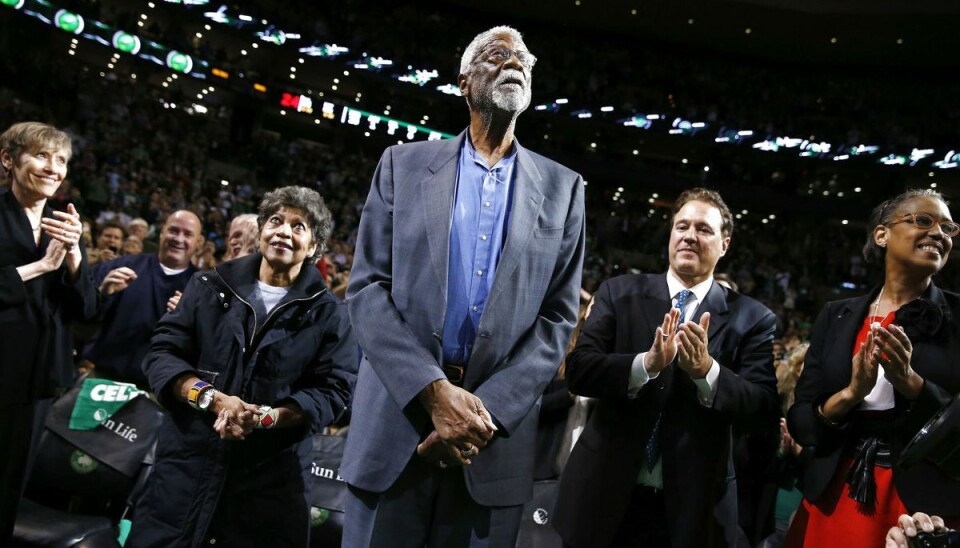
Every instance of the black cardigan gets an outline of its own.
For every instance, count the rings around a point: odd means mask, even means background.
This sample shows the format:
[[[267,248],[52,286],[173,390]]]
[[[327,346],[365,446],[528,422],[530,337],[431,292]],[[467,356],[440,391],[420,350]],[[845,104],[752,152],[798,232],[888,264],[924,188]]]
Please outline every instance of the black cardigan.
[[[0,380],[0,402],[6,405],[23,404],[55,395],[59,389],[70,385],[74,377],[72,346],[69,325],[71,321],[90,318],[95,314],[98,295],[91,277],[82,243],[81,250],[84,256],[77,281],[69,284],[67,265],[23,283],[16,269],[43,257],[51,240],[46,234],[42,234],[39,248],[34,242],[29,220],[13,193],[6,189],[0,189]],[[48,206],[44,211],[44,217],[53,216]]]

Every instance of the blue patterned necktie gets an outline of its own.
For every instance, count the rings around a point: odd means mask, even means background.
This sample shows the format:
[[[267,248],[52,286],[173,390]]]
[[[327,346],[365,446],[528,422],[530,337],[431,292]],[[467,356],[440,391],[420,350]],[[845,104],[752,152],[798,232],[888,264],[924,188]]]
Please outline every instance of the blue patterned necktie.
[[[663,415],[661,411],[658,415],[645,448],[645,464],[648,471],[651,473],[660,457],[660,432]],[[694,294],[690,290],[684,289],[677,294],[677,301],[675,307],[680,310],[680,314],[678,322],[678,328],[685,321],[686,313],[686,304],[689,297]]]

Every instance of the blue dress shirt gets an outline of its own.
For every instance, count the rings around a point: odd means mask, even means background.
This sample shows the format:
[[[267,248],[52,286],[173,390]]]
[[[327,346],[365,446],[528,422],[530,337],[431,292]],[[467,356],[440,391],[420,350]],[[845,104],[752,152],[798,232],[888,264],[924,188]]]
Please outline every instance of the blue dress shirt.
[[[509,223],[512,174],[517,154],[516,144],[509,154],[491,168],[473,146],[468,133],[461,150],[450,234],[447,304],[442,339],[443,363],[465,364],[470,356],[481,316],[493,282],[496,268],[505,240]]]

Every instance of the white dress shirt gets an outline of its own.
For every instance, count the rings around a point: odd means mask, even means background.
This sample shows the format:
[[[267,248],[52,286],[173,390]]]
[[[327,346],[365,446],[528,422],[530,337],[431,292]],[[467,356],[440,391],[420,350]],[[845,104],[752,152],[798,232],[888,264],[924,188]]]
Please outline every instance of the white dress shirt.
[[[693,293],[687,299],[684,312],[685,321],[690,322],[694,321],[695,313],[699,306],[704,300],[714,281],[712,276],[706,280],[692,287],[687,288],[669,269],[666,275],[668,291],[671,296],[671,304],[675,308],[680,291],[688,289]],[[637,396],[641,388],[648,382],[658,376],[659,372],[652,375],[647,371],[645,363],[646,352],[642,352],[635,357],[632,363],[630,376],[627,389],[628,396],[632,398]],[[700,404],[706,407],[711,407],[715,398],[717,382],[719,375],[719,364],[714,360],[705,378],[693,380],[698,390]],[[657,462],[652,471],[648,471],[645,466],[641,467],[638,483],[661,489],[663,485],[662,478],[662,456]]]

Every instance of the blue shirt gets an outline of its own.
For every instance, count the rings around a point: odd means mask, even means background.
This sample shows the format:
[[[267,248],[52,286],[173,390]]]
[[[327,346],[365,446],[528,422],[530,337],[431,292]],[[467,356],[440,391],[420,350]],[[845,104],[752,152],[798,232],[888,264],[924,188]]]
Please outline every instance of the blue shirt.
[[[458,175],[450,233],[447,304],[442,341],[444,363],[465,364],[470,356],[481,316],[493,282],[496,268],[505,241],[509,220],[512,175],[517,153],[517,146],[491,169],[484,158],[473,148],[468,132],[460,153]]]

